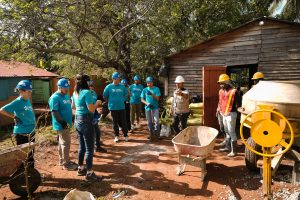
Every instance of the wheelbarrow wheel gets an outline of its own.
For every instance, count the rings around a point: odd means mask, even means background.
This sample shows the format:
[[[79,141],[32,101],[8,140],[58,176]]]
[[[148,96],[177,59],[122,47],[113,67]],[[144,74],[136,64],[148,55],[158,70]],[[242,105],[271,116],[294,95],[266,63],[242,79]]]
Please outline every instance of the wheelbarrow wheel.
[[[24,169],[21,169],[11,177],[9,184],[10,190],[15,194],[19,196],[24,197],[28,196],[26,185],[26,181],[25,176]],[[29,169],[28,167],[28,175],[29,191],[31,195],[40,185],[41,183],[41,176],[39,172],[34,168],[30,167]]]
[[[260,158],[261,156],[258,155],[251,151],[247,148],[245,148],[245,162],[246,166],[249,171],[259,171],[259,168],[257,166],[257,162]],[[247,144],[253,148],[254,150],[258,151],[262,148],[257,144],[256,144],[252,137],[249,137],[247,140]]]

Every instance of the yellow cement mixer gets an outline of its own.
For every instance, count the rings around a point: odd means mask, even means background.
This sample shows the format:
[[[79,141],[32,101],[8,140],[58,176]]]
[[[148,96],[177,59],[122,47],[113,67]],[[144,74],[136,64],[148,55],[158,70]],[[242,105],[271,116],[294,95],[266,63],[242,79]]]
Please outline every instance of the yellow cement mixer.
[[[258,157],[263,156],[263,191],[265,199],[271,199],[272,197],[271,187],[272,171],[276,171],[285,153],[289,152],[289,153],[294,161],[293,182],[300,182],[300,153],[299,153],[300,141],[300,82],[266,81],[261,81],[251,89],[243,96],[242,107],[239,109],[241,113],[241,123],[240,130],[241,138],[246,147],[245,150],[245,159],[247,168],[251,170],[256,169]],[[245,128],[249,128],[250,132],[250,136],[246,142],[245,135]]]

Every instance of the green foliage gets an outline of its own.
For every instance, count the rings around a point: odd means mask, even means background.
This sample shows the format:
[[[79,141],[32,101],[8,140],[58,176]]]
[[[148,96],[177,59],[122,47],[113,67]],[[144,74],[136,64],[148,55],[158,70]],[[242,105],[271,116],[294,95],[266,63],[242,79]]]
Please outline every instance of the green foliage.
[[[11,59],[25,61],[59,73],[66,76],[71,77],[80,72],[101,75],[108,77],[112,71],[118,70],[127,78],[131,78],[132,74],[139,73],[143,78],[150,74],[156,75],[159,67],[163,61],[164,57],[212,36],[227,31],[236,26],[258,17],[269,15],[268,9],[272,1],[268,0],[245,0],[241,1],[229,0],[146,0],[117,0],[113,1],[103,0],[77,0],[57,1],[53,0],[43,1],[11,0],[1,0],[0,5],[0,17],[1,21],[0,28],[0,53],[1,59]]]

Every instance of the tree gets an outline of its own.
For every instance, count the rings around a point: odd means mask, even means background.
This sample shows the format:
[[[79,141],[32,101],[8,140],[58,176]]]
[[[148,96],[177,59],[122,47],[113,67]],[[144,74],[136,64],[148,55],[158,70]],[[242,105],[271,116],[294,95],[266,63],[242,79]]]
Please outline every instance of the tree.
[[[49,64],[56,63],[56,67],[65,64],[96,66],[103,69],[112,68],[117,69],[125,76],[131,73],[132,69],[139,70],[148,66],[144,73],[153,73],[162,62],[164,57],[187,47],[196,42],[207,39],[213,35],[226,31],[249,20],[268,14],[268,7],[271,1],[267,0],[238,1],[232,0],[115,0],[52,0],[40,1],[18,0],[2,0],[0,7],[0,29],[3,41],[0,41],[2,58],[10,59],[11,55],[26,56],[26,52],[32,52],[31,59],[42,60]]]

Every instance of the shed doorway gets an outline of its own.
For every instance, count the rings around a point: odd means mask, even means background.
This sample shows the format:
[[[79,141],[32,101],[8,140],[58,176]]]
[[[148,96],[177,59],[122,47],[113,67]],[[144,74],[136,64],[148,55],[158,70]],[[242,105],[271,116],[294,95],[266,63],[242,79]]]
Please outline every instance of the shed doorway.
[[[252,87],[253,83],[252,78],[255,72],[257,72],[258,66],[258,64],[250,64],[246,65],[228,66],[227,65],[226,72],[230,77],[233,82],[235,88],[236,86],[236,88],[240,87],[240,90],[244,93],[246,92]]]

